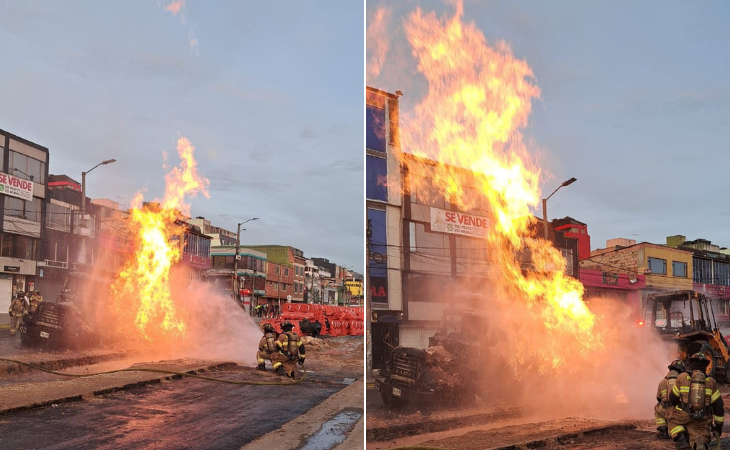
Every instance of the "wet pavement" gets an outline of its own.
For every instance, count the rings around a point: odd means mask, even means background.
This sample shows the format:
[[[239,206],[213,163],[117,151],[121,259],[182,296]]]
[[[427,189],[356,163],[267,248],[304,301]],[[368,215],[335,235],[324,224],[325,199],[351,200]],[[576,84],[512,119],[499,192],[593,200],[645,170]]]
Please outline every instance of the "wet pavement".
[[[352,430],[357,422],[363,417],[363,410],[353,408],[344,410],[322,424],[322,428],[314,434],[306,439],[305,444],[298,450],[330,450],[345,441],[348,432]]]
[[[185,379],[136,388],[84,401],[13,414],[0,419],[0,449],[97,449],[114,448],[137,449],[237,449],[256,438],[276,429],[320,403],[336,392],[345,387],[339,374],[334,377],[318,374],[313,380],[290,386],[237,386],[191,379]],[[217,378],[235,379],[237,372],[233,369],[224,369],[214,373]]]

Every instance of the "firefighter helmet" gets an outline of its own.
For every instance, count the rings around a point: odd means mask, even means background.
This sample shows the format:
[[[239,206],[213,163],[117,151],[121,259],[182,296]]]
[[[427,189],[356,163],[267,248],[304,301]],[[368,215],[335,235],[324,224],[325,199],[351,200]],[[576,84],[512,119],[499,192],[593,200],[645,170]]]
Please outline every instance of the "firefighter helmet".
[[[671,362],[671,363],[668,367],[669,370],[673,370],[679,373],[681,373],[685,371],[685,365],[683,361],[681,360],[675,360]]]
[[[286,331],[286,328],[289,328],[290,330],[293,328],[293,324],[290,321],[286,320],[281,324],[281,329]]]
[[[271,332],[275,332],[275,330],[273,326],[269,323],[265,323],[263,326],[263,330],[266,331]]]
[[[37,289],[34,291],[35,295],[39,295],[41,294],[40,290]]]
[[[690,367],[693,371],[696,370],[700,370],[704,371],[709,365],[710,361],[704,353],[699,352],[692,355],[690,359]]]

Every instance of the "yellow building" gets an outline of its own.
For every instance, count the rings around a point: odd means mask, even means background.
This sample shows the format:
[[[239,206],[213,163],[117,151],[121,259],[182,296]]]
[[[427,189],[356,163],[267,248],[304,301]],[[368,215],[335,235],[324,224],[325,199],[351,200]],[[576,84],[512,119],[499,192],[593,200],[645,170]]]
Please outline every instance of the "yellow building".
[[[363,281],[345,281],[345,285],[349,292],[352,297],[359,297],[363,295]]]
[[[611,270],[627,273],[630,277],[644,274],[647,285],[641,289],[642,305],[648,295],[655,292],[674,290],[693,290],[693,275],[692,252],[662,245],[647,243],[637,243],[633,240],[623,239],[613,239],[606,242],[606,248],[598,249],[591,252],[590,258],[581,262],[581,268],[596,264]]]

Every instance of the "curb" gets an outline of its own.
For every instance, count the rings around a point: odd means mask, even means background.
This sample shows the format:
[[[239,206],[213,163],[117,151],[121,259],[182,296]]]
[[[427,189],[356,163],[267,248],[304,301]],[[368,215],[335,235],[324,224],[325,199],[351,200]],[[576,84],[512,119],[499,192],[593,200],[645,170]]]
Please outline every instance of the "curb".
[[[165,380],[169,381],[183,379],[183,375],[172,374],[168,375],[164,375],[146,380],[143,380],[109,388],[94,391],[90,394],[82,394],[54,399],[30,404],[3,409],[0,409],[0,416],[56,405],[80,401],[93,397],[107,395],[113,393],[154,384],[158,384]],[[191,375],[196,375],[201,374],[213,369],[228,367],[236,363],[225,362],[209,366],[205,366],[200,368],[189,370],[183,373]]]
[[[371,428],[366,430],[367,441],[384,441],[403,437],[450,430],[454,429],[452,422],[443,418],[424,418],[424,420],[417,422],[384,427]],[[519,408],[512,408],[486,413],[458,417],[459,427],[464,427],[476,425],[501,419],[517,418],[521,416],[522,412]]]
[[[85,366],[123,359],[131,355],[125,352],[111,353],[98,355],[78,356],[67,358],[44,360],[39,361],[27,360],[23,356],[15,357],[15,359],[49,370],[56,370],[56,371],[78,366]],[[27,366],[13,363],[7,363],[4,367],[0,365],[0,378],[24,374],[32,372],[39,372]]]
[[[540,448],[544,448],[552,444],[565,445],[570,444],[570,440],[613,431],[624,431],[636,429],[636,425],[628,423],[622,423],[590,428],[577,432],[564,434],[545,438],[518,444],[514,444],[506,446],[498,447],[491,450],[522,450]]]

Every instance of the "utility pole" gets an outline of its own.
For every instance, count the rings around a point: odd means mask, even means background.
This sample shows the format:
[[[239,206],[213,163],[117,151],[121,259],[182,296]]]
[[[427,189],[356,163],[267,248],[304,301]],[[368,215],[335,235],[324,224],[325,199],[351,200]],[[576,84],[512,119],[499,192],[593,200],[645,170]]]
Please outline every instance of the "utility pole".
[[[238,264],[240,244],[240,237],[241,227],[242,223],[238,223],[237,228],[236,248],[234,260],[233,286],[233,297],[236,301],[238,298]]]

